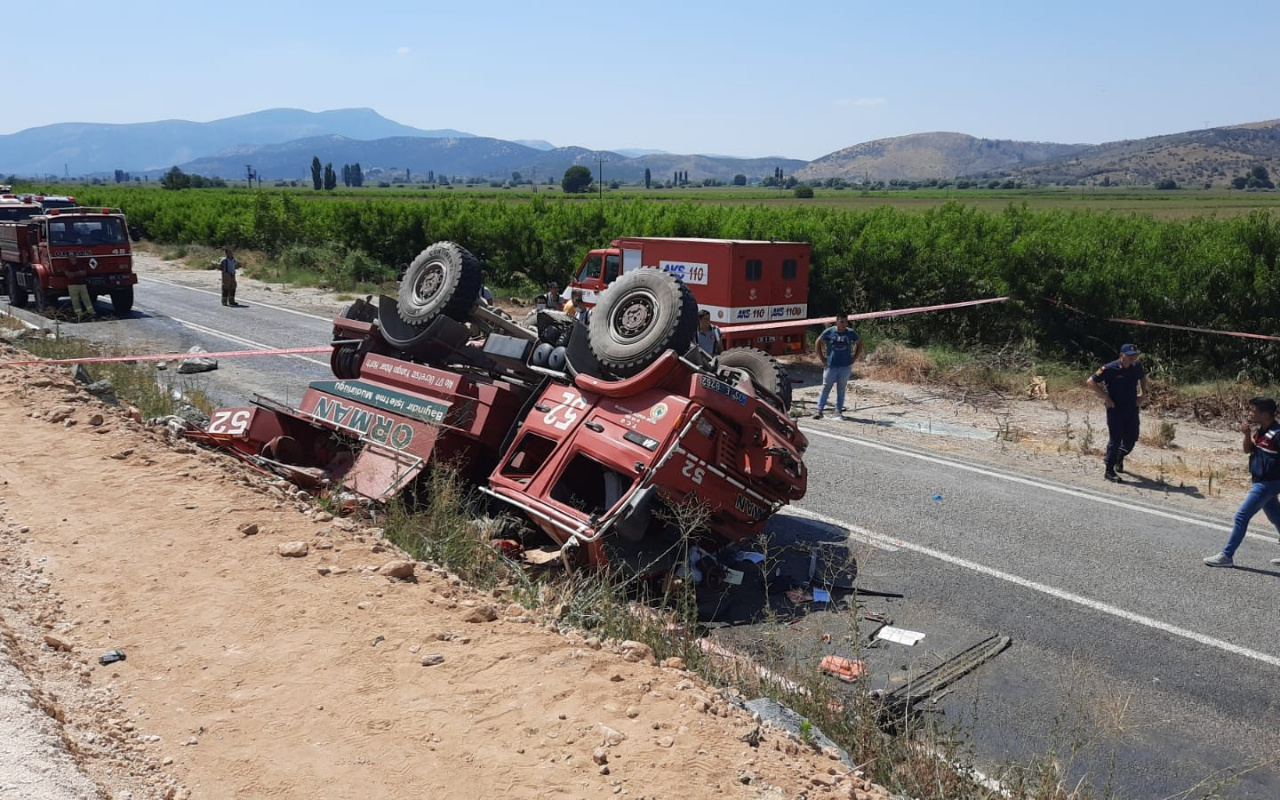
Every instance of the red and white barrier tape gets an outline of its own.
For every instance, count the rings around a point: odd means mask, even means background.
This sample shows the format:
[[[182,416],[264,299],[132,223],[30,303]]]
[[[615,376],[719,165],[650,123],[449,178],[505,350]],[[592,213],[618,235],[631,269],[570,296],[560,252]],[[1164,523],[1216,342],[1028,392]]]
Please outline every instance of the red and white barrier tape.
[[[260,350],[242,350],[205,353],[173,353],[167,354],[57,359],[39,359],[19,361],[0,362],[0,367],[37,365],[86,364],[90,363],[185,360],[197,358],[227,358],[272,355],[284,356],[289,355],[326,353],[331,351],[332,346]]]
[[[853,314],[846,317],[850,321],[885,318],[930,312],[950,310],[1004,302],[1010,299],[1008,296],[920,307]],[[837,317],[828,317],[780,322],[724,326],[725,330],[735,334],[767,331],[794,327],[798,325],[833,325]]]
[[[1050,298],[1043,298],[1046,302],[1081,315],[1107,322],[1200,333],[1272,341],[1280,341],[1280,336],[1194,327],[1126,318],[1105,318],[1072,306],[1061,301]]]

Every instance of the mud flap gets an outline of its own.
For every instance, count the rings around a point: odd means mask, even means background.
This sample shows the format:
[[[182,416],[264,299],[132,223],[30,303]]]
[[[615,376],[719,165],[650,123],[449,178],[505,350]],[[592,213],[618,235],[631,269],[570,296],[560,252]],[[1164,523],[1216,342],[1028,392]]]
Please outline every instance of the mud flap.
[[[421,472],[425,463],[422,459],[403,452],[379,447],[365,446],[343,479],[343,487],[376,502],[386,502],[410,484]]]

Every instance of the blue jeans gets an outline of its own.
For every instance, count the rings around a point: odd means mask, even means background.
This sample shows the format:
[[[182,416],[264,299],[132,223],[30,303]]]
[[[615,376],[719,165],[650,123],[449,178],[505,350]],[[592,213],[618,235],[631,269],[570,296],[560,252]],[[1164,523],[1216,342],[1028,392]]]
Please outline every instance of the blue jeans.
[[[1271,523],[1280,533],[1280,480],[1253,483],[1235,515],[1232,533],[1228,542],[1222,551],[1226,556],[1231,557],[1244,539],[1249,523],[1259,510],[1263,511]]]
[[[837,412],[844,413],[846,384],[851,377],[852,365],[840,367],[825,367],[823,374],[823,386],[817,406],[818,413],[822,413],[827,404],[829,394],[833,384],[836,388],[836,406]]]

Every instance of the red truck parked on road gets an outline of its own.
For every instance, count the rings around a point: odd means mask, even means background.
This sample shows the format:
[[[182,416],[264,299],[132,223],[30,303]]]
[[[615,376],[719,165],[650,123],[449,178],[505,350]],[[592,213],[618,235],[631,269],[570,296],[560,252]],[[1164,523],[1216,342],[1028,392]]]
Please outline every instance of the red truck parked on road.
[[[132,308],[137,277],[133,270],[131,246],[124,215],[117,208],[51,209],[24,220],[0,221],[0,263],[3,267],[3,289],[14,306],[25,307],[33,295],[36,309],[41,312],[55,308],[59,298],[67,293],[66,267],[72,255],[77,257],[82,267],[87,267],[87,288],[91,299],[108,294],[117,315],[128,313]]]
[[[596,295],[620,276],[645,266],[661,269],[679,278],[692,292],[700,308],[709,311],[713,323],[721,329],[726,347],[754,347],[774,355],[796,354],[805,350],[811,248],[809,243],[685,238],[628,237],[615,240],[606,248],[589,251],[569,287],[583,290],[584,301],[589,307],[595,304]],[[761,332],[735,333],[734,326],[783,322],[795,320],[797,326]]]

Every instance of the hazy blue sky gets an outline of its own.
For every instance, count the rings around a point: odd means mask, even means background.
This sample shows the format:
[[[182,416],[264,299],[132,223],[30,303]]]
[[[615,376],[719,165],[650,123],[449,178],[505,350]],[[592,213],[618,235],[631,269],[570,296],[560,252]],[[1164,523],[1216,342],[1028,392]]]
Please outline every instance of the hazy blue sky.
[[[991,137],[1074,142],[1097,142],[1280,117],[1280,1],[1096,2],[879,2],[804,0],[764,2],[498,2],[227,0],[216,3],[115,1],[54,8],[46,3],[11,3],[5,14],[11,99],[0,116],[0,133],[62,121],[136,122],[167,118],[206,120],[273,107],[371,107],[394,120],[424,128],[452,128],[499,138],[535,138],[596,148],[650,147],[674,151],[811,158],[861,141],[916,132],[951,130]],[[39,69],[24,76],[20,66],[28,56]]]

